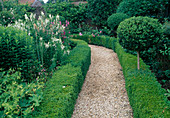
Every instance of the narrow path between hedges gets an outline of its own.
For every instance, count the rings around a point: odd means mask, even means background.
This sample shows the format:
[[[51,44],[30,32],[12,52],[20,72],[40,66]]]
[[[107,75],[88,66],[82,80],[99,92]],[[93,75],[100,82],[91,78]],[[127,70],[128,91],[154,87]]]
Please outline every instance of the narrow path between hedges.
[[[90,45],[91,49],[91,65],[87,74],[86,77],[85,81],[76,103],[74,112],[72,116],[72,118],[132,118],[132,110],[130,105],[125,87],[125,82],[124,78],[123,73],[121,70],[121,67],[116,53],[113,52],[113,50],[98,46]]]

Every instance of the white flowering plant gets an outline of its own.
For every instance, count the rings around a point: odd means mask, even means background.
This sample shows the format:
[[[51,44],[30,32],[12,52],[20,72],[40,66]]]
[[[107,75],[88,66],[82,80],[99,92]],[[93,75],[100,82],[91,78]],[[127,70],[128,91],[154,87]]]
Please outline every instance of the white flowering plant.
[[[15,15],[10,11],[3,10],[5,11],[1,11],[0,14],[0,24],[3,26],[7,26],[7,25],[15,22]]]
[[[65,56],[69,54],[69,45],[68,41],[69,37],[68,38],[69,28],[69,23],[66,19],[66,23],[64,24],[62,24],[58,15],[54,17],[54,16],[49,15],[49,18],[46,18],[46,17],[42,11],[41,14],[38,19],[38,21],[35,17],[37,16],[34,14],[29,15],[31,16],[27,16],[25,13],[25,21],[20,20],[16,21],[14,25],[8,25],[25,31],[28,33],[28,34],[34,38],[35,46],[37,57],[37,58],[41,63],[42,67],[47,69],[52,67],[51,66],[52,64],[54,68],[54,62],[56,67],[59,63],[62,59]]]

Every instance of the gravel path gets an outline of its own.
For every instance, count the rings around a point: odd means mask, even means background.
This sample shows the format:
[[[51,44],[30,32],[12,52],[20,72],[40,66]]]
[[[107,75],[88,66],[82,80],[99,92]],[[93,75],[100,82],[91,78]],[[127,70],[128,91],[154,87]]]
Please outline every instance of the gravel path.
[[[105,48],[99,46],[89,45],[91,48],[91,65],[88,72],[84,83],[83,86],[76,103],[74,112],[72,116],[72,118],[133,118],[132,115],[132,110],[130,105],[125,87],[125,82],[119,61],[116,53],[115,53],[110,49]]]

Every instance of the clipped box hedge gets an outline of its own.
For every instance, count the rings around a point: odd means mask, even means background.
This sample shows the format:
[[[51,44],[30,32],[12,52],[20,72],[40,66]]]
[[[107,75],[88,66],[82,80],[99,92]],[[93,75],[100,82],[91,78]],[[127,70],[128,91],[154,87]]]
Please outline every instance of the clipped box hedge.
[[[170,105],[168,101],[166,96],[164,95],[166,91],[161,86],[158,82],[154,74],[149,70],[149,66],[144,63],[142,59],[140,59],[140,66],[141,68],[139,72],[137,69],[137,57],[131,54],[125,52],[124,50],[119,43],[118,43],[116,38],[102,37],[94,37],[86,35],[78,36],[80,35],[75,35],[72,37],[84,40],[89,43],[92,44],[98,45],[113,49],[117,54],[121,65],[123,69],[123,73],[125,78],[126,84],[126,89],[128,94],[129,100],[133,110],[133,114],[134,118],[169,118],[170,116]],[[109,42],[110,44],[107,43]]]
[[[72,36],[74,37],[72,38],[83,40],[90,44],[98,45],[99,46],[103,46],[107,48],[115,50],[113,49],[115,49],[114,45],[115,41],[118,41],[114,39],[116,38],[105,36],[98,36],[94,37],[91,35],[83,35],[81,36],[76,34]]]
[[[164,95],[166,91],[162,88],[161,87],[160,82],[159,84],[154,74],[149,70],[149,66],[146,65],[142,60],[141,58],[140,62],[140,66],[141,68],[139,72],[137,69],[137,57],[133,55],[126,53],[119,43],[116,42],[115,45],[115,50],[118,56],[120,62],[123,69],[123,73],[125,78],[126,84],[126,88],[129,98],[129,100],[133,110],[133,114],[134,118],[169,118],[170,116],[170,104],[169,104],[166,96]]]
[[[70,52],[70,54],[67,59],[65,59],[62,66],[60,66],[58,70],[54,73],[51,79],[49,79],[44,90],[44,98],[40,106],[30,117],[39,118],[71,118],[74,108],[75,103],[82,86],[84,79],[89,68],[89,66],[91,62],[91,51],[86,42],[82,41],[72,40],[77,44],[75,48]]]

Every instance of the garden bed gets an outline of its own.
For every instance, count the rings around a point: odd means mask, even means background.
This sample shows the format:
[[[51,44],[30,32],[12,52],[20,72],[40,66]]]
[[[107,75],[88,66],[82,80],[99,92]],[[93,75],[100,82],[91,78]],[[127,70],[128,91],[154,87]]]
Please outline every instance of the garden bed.
[[[78,94],[80,91],[90,64],[91,60],[91,53],[90,49],[87,44],[83,41],[79,41],[73,40],[77,44],[75,48],[71,51],[69,57],[63,62],[61,67],[55,72],[50,80],[46,83],[46,87],[44,90],[44,98],[40,106],[37,111],[33,113],[35,114],[30,115],[30,117],[35,117],[39,118],[46,117],[67,118],[71,117],[72,113],[74,109],[74,105],[78,96]]]

